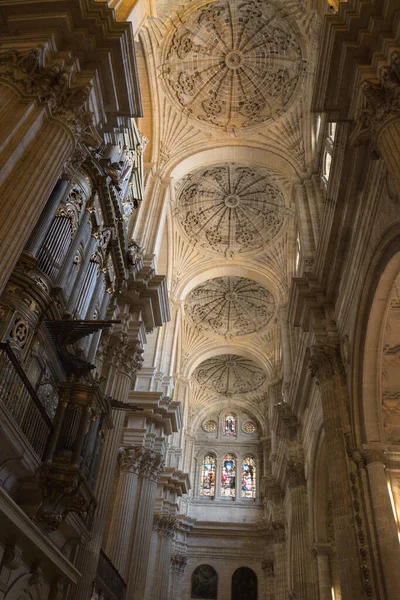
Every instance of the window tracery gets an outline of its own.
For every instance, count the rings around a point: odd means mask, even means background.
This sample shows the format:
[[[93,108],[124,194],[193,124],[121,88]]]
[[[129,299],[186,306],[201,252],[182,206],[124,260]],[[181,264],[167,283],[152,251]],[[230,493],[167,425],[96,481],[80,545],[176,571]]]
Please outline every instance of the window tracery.
[[[221,497],[228,497],[235,498],[236,494],[236,460],[233,454],[227,454],[224,458],[222,463],[221,478]]]
[[[210,453],[204,457],[202,465],[201,484],[200,495],[205,496],[213,497],[215,494],[216,466],[216,459],[215,455]]]
[[[256,498],[256,466],[254,458],[249,456],[243,460],[242,467],[241,497],[250,498]]]
[[[237,426],[237,418],[235,414],[233,413],[228,413],[225,415],[224,424],[224,435],[229,436],[236,436]]]

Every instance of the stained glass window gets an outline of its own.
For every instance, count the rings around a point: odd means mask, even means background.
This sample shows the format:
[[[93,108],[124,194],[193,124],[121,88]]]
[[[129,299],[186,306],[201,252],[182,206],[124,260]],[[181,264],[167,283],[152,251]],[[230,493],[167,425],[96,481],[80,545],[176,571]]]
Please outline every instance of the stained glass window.
[[[216,430],[216,423],[213,421],[211,420],[204,422],[203,427],[204,431],[208,432],[212,432]]]
[[[224,430],[224,434],[230,436],[236,436],[236,415],[232,413],[228,413],[225,415]]]
[[[248,421],[244,423],[242,427],[244,432],[250,434],[254,433],[256,431],[256,427],[254,423],[250,421]]]
[[[247,457],[243,460],[242,469],[241,494],[242,497],[252,498],[256,498],[256,467],[254,459],[251,457]]]
[[[224,458],[222,462],[221,481],[221,496],[226,497],[235,497],[236,493],[235,491],[236,483],[236,463],[235,458],[232,454],[227,454]]]
[[[205,496],[215,496],[215,483],[216,461],[214,454],[209,454],[204,457],[202,465],[201,481],[200,490],[200,495]]]

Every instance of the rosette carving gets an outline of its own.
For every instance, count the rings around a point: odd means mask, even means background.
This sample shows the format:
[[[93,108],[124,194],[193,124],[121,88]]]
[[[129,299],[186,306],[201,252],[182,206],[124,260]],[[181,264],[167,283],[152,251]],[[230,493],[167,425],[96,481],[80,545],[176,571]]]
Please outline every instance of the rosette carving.
[[[258,283],[241,277],[219,277],[203,283],[190,292],[185,303],[185,311],[194,323],[202,330],[214,332],[221,335],[246,335],[263,329],[271,320],[275,313],[275,303],[272,294]]]
[[[234,164],[223,164],[212,167],[199,169],[187,175],[178,182],[176,187],[177,215],[181,226],[190,239],[207,250],[212,250],[218,253],[230,254],[254,251],[263,247],[273,239],[281,229],[284,218],[284,195],[274,176],[265,169]]]
[[[167,49],[161,72],[170,96],[178,107],[192,118],[218,128],[230,129],[248,127],[266,122],[275,114],[281,112],[289,104],[303,70],[301,50],[297,34],[289,22],[272,4],[257,0],[220,0],[190,13],[186,21],[178,27]]]
[[[207,389],[217,394],[226,395],[241,394],[253,391],[258,388],[265,382],[266,378],[265,372],[251,360],[238,355],[228,354],[213,357],[200,364],[194,371],[192,376],[197,383]]]

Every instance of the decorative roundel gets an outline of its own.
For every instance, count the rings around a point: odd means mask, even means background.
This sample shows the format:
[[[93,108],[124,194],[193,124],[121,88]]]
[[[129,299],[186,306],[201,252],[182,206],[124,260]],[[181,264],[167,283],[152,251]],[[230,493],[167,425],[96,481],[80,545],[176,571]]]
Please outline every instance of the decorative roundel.
[[[213,278],[201,284],[192,290],[186,299],[185,306],[186,313],[199,328],[206,331],[212,331],[221,335],[246,335],[263,329],[271,320],[275,313],[275,303],[272,294],[261,285],[251,280],[235,276]]]
[[[216,128],[222,128],[228,131],[260,124],[284,110],[292,98],[301,73],[302,56],[297,34],[288,21],[272,3],[265,0],[220,0],[209,4],[191,13],[177,29],[166,51],[161,73],[173,101],[190,117]]]
[[[253,422],[249,421],[246,421],[242,426],[243,431],[248,434],[251,434],[256,432],[256,426]]]
[[[217,425],[215,421],[209,420],[210,421],[206,421],[203,425],[203,430],[209,433],[216,431],[217,427]]]
[[[260,387],[266,381],[266,376],[262,369],[251,360],[238,355],[230,354],[219,355],[206,360],[197,367],[193,373],[192,377],[201,386],[215,394],[226,395],[241,394],[250,392]]]
[[[284,221],[284,194],[275,181],[275,175],[260,167],[252,167],[244,165],[224,163],[210,167],[198,169],[182,178],[176,185],[177,215],[180,225],[192,241],[207,250],[230,255],[261,249],[277,235]]]

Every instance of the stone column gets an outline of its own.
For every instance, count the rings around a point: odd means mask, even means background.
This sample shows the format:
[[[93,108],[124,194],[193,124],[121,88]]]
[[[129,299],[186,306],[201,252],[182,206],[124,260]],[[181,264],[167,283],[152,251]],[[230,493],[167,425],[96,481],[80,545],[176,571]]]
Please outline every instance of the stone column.
[[[288,320],[287,309],[282,307],[279,311],[279,320],[281,328],[282,357],[283,361],[283,387],[282,391],[284,396],[288,395],[288,388],[289,388],[292,376],[292,361],[291,344],[289,324]],[[287,401],[287,396],[284,400]]]
[[[308,600],[312,596],[308,593],[311,588],[309,564],[308,523],[308,511],[306,482],[304,474],[304,463],[293,459],[289,459],[286,466],[286,476],[291,504],[291,539],[290,548],[291,552],[290,563],[290,574],[292,585],[296,600]]]
[[[278,521],[272,521],[269,526],[267,534],[273,545],[274,561],[275,600],[286,600],[287,596],[287,571],[286,567],[287,563],[286,548],[286,540],[285,523]]]
[[[331,548],[327,545],[317,544],[312,550],[312,554],[316,557],[318,576],[319,600],[332,600],[332,587],[333,587],[331,571],[330,560]]]
[[[265,600],[275,600],[275,564],[273,558],[268,558],[262,562],[262,567],[265,578]]]
[[[182,589],[183,577],[185,569],[187,563],[187,559],[185,555],[179,553],[173,552],[171,556],[171,571],[170,578],[171,576],[169,594],[168,596],[169,600],[181,600],[182,596]]]
[[[310,371],[316,378],[319,385],[322,408],[328,460],[329,477],[332,491],[333,523],[335,535],[337,555],[343,600],[360,599],[366,598],[366,592],[362,583],[357,541],[353,513],[353,498],[351,493],[343,428],[342,415],[347,413],[347,391],[345,385],[339,350],[335,347],[318,345],[313,347],[310,359]]]
[[[361,87],[367,103],[367,108],[362,111],[352,139],[357,143],[371,140],[377,152],[384,160],[390,174],[393,178],[399,198],[400,196],[400,100],[399,94],[400,90],[400,53],[394,52],[391,57],[391,64],[380,69],[380,84],[376,84],[371,81],[364,80]]]
[[[153,529],[157,534],[158,539],[154,570],[149,568],[149,576],[154,578],[151,600],[166,600],[168,596],[169,581],[171,564],[172,545],[174,536],[174,531],[176,524],[175,520],[168,516],[157,514],[154,517]]]
[[[162,457],[151,451],[146,451],[142,458],[139,480],[137,498],[137,508],[131,549],[130,553],[131,559],[129,567],[129,579],[127,583],[127,588],[126,597],[132,600],[143,600],[144,597],[152,531],[155,500],[156,496],[158,479],[164,467],[164,463]]]
[[[374,515],[375,526],[383,571],[385,588],[387,593],[387,597],[393,600],[400,600],[400,578],[399,574],[400,556],[400,547],[397,526],[394,516],[388,489],[388,483],[385,471],[385,456],[380,450],[365,450],[364,455],[368,476],[371,497]]]
[[[129,544],[132,531],[132,527],[138,482],[138,475],[143,451],[141,447],[130,446],[120,449],[118,456],[119,475],[117,485],[114,504],[110,523],[108,540],[106,552],[124,579],[126,579],[126,566],[129,554]]]

